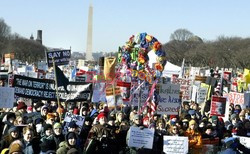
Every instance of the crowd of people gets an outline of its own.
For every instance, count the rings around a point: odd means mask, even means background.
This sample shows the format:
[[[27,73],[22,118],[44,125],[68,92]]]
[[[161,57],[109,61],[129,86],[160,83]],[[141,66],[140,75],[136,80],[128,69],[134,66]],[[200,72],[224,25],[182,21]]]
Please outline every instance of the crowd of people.
[[[146,107],[140,114],[137,107],[125,106],[114,109],[109,109],[107,104],[101,102],[97,104],[84,102],[78,104],[70,103],[64,106],[64,111],[61,113],[62,107],[60,107],[60,112],[55,102],[45,101],[34,101],[32,106],[27,106],[24,101],[18,101],[12,109],[1,109],[1,135],[0,148],[1,154],[22,154],[48,154],[52,153],[63,154],[94,153],[121,154],[132,153],[163,153],[163,135],[174,136],[186,136],[189,140],[189,152],[194,154],[203,152],[206,144],[214,145],[217,152],[239,151],[246,153],[250,153],[248,149],[232,136],[241,136],[250,137],[250,109],[242,109],[240,105],[230,105],[230,117],[228,121],[224,121],[221,117],[209,115],[209,110],[205,109],[202,115],[199,104],[192,102],[183,102],[179,115],[163,115],[155,114],[150,116],[149,108]],[[155,130],[152,149],[128,147],[128,143],[131,126],[138,127],[141,129],[150,128]],[[63,121],[64,115],[67,112],[85,117],[84,123],[80,131],[75,121],[71,121],[67,126],[66,132],[64,130],[65,122]]]

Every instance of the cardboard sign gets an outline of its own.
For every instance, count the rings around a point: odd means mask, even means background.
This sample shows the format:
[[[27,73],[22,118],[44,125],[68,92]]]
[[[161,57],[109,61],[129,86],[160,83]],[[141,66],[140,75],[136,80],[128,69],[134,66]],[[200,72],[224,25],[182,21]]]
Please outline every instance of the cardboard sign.
[[[182,101],[190,101],[192,96],[191,90],[192,80],[190,79],[174,78],[173,79],[172,83],[175,84],[180,84],[180,90],[182,93]]]
[[[240,105],[244,105],[245,101],[244,103],[244,93],[231,92],[230,91],[228,100],[230,104],[234,104],[235,105],[239,104]]]
[[[167,154],[187,154],[188,152],[188,137],[172,136],[164,136],[163,141],[163,152]]]
[[[152,149],[153,147],[154,131],[154,129],[151,129],[145,128],[141,130],[139,127],[135,127],[131,126],[129,132],[130,132],[129,135],[128,146],[131,147],[141,148]]]
[[[14,88],[6,87],[0,87],[0,108],[13,108],[13,104],[15,100],[14,99]]]
[[[157,113],[161,114],[178,115],[178,113],[180,106],[181,101],[180,96],[180,85],[176,84],[163,84],[162,86],[161,84],[159,91],[159,95],[157,109]]]
[[[85,118],[83,116],[77,115],[67,112],[65,115],[64,121],[65,123],[63,131],[65,133],[67,132],[68,126],[71,121],[74,121],[78,127],[77,129],[78,131],[78,133],[79,135],[82,129],[82,127],[84,123]]]
[[[71,50],[60,50],[58,51],[54,51],[46,52],[47,61],[48,67],[52,67],[53,66],[53,62],[52,58],[54,58],[55,64],[55,65],[59,66],[61,65],[65,65],[69,64],[70,59],[71,55]]]
[[[226,102],[226,98],[225,97],[213,96],[212,97],[212,98],[210,110],[210,115],[213,116],[213,115],[220,116],[224,117],[225,115]]]

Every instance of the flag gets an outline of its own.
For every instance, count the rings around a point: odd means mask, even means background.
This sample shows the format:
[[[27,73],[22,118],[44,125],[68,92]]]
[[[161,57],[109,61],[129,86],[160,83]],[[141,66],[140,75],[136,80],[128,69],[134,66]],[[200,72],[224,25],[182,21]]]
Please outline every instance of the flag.
[[[56,69],[55,73],[56,72],[57,85],[58,87],[63,86],[67,94],[70,92],[67,90],[67,85],[69,84],[69,80],[68,79],[61,70],[58,66],[55,67]]]

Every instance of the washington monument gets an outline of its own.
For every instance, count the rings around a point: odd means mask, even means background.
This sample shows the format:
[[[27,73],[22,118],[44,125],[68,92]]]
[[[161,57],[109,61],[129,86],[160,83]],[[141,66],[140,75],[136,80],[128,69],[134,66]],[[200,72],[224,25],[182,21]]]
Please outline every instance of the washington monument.
[[[87,41],[86,56],[86,60],[94,60],[92,54],[92,34],[93,18],[93,11],[92,0],[90,2],[90,3],[88,15],[88,26],[87,37]]]

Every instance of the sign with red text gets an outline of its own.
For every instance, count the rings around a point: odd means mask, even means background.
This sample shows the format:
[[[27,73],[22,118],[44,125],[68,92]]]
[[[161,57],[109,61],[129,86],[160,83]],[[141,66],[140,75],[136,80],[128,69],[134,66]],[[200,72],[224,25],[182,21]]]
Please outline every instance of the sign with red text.
[[[177,115],[179,110],[181,101],[180,96],[180,85],[176,84],[162,84],[159,88],[159,96],[157,108],[157,113],[162,114]]]
[[[220,116],[224,117],[225,115],[226,102],[226,98],[224,97],[216,96],[212,96],[211,104],[210,109],[210,115],[213,116],[213,115]]]
[[[173,79],[172,83],[175,84],[180,84],[180,90],[182,93],[182,101],[187,101],[191,100],[192,95],[191,90],[192,80],[190,79],[174,78]]]
[[[230,104],[234,104],[235,105],[239,104],[240,105],[244,105],[244,93],[230,92],[229,95],[228,100]]]

